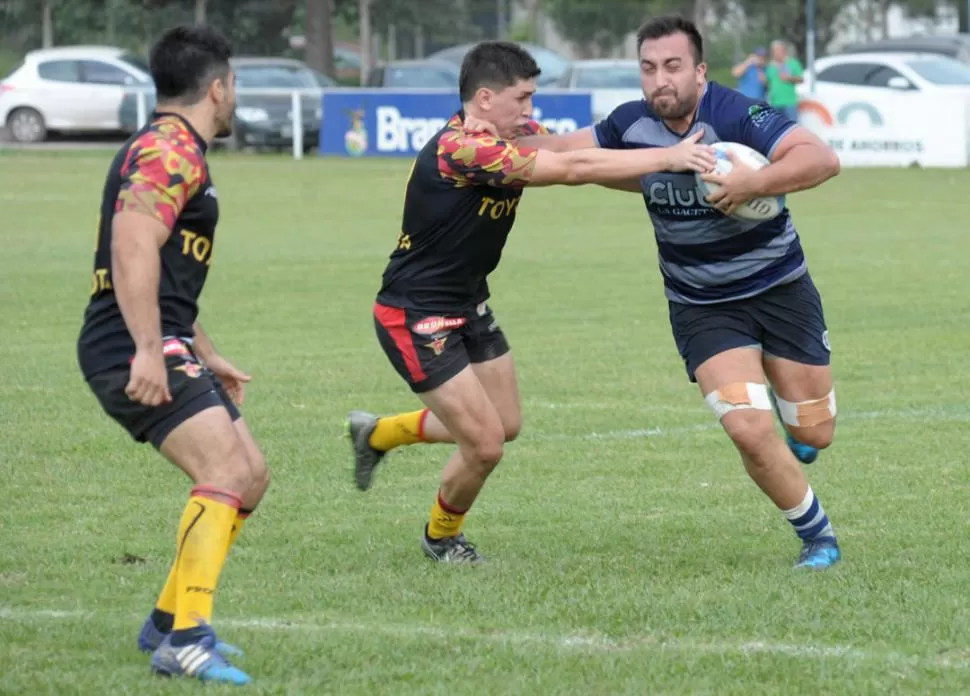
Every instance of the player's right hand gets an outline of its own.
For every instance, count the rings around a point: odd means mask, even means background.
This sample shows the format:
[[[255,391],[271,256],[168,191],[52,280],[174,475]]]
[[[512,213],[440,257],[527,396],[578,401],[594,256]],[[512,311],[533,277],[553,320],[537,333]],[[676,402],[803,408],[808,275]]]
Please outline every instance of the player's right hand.
[[[132,400],[147,406],[154,407],[171,401],[172,399],[168,384],[168,379],[164,356],[161,351],[156,349],[151,351],[137,350],[131,365],[129,380],[125,389],[126,395]]]
[[[716,161],[714,150],[709,145],[698,144],[705,130],[701,129],[696,133],[685,139],[676,145],[666,148],[669,159],[667,170],[676,172],[685,171],[693,171],[703,173],[713,171]]]

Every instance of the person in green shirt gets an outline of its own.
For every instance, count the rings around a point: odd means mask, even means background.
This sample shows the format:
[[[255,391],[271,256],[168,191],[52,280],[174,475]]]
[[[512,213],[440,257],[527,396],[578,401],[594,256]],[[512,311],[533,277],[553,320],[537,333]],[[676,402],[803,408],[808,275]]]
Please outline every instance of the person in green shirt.
[[[771,43],[771,60],[765,69],[765,73],[767,85],[767,100],[769,105],[782,112],[794,121],[798,120],[796,85],[803,81],[803,67],[797,59],[789,55],[786,44],[779,39]]]

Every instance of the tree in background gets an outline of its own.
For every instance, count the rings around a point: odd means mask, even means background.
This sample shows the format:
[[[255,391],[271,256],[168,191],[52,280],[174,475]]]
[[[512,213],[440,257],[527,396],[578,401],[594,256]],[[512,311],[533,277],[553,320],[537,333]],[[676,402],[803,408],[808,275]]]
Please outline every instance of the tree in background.
[[[306,58],[315,68],[333,76],[334,35],[338,26],[344,38],[356,44],[361,33],[368,33],[375,39],[361,41],[362,55],[387,58],[422,57],[435,50],[455,44],[507,35],[510,4],[515,1],[527,14],[526,28],[515,33],[518,40],[539,41],[538,18],[543,12],[583,56],[609,55],[645,17],[675,11],[700,21],[715,55],[722,62],[734,52],[749,50],[751,44],[782,37],[794,45],[798,56],[805,58],[805,0],[7,0],[0,0],[0,68],[10,67],[25,51],[46,45],[99,44],[117,45],[143,54],[158,34],[174,24],[205,20],[229,34],[238,55],[290,55],[288,35],[303,32],[307,36]],[[961,32],[969,32],[966,0],[858,0],[851,4],[836,0],[817,0],[816,47],[821,53],[835,33],[847,26],[860,30],[865,38],[880,38],[886,34],[889,8],[902,7],[913,17],[937,17],[941,7],[957,8]],[[363,6],[370,32],[360,26]],[[739,23],[724,21],[728,17],[743,17]]]
[[[744,35],[759,43],[775,38],[786,40],[795,47],[796,54],[804,58],[806,54],[806,20],[804,0],[617,0],[609,2],[593,0],[541,0],[541,10],[553,21],[559,33],[573,44],[582,56],[608,55],[622,42],[624,37],[635,30],[644,17],[668,13],[676,13],[694,20],[707,34],[741,43],[743,38],[724,36],[723,17],[740,14],[744,19]],[[890,6],[902,7],[911,17],[936,17],[943,6],[956,7],[960,20],[960,32],[968,32],[967,0],[953,0],[941,2],[937,0],[859,0],[851,4],[840,0],[816,0],[816,49],[823,49],[828,45],[839,29],[848,25],[861,30],[870,39],[881,38],[886,35],[886,23]],[[523,0],[526,10],[538,11],[540,0]],[[711,17],[718,17],[718,22],[711,26]]]
[[[331,77],[335,77],[335,70],[333,46],[333,0],[305,0],[304,19],[304,34],[306,41],[304,60],[310,67]]]
[[[607,3],[596,0],[544,0],[542,8],[554,23],[559,33],[573,44],[579,53],[585,57],[595,57],[608,56],[619,45],[623,42],[625,36],[638,27],[651,11],[651,3],[640,0],[617,0]]]
[[[372,35],[383,44],[384,50],[379,52],[388,59],[405,58],[421,58],[434,51],[445,47],[494,35],[494,30],[490,31],[484,27],[487,21],[496,22],[495,0],[486,3],[481,0],[379,0],[368,3]],[[335,0],[335,14],[347,23],[358,27],[360,19],[360,0]]]
[[[285,32],[292,22],[298,0],[42,0],[8,0],[0,3],[0,24],[5,30],[0,39],[4,48],[19,53],[46,45],[95,44],[116,45],[143,53],[160,32],[176,24],[192,22],[201,17],[222,30],[231,38],[236,53],[280,55],[288,48]]]
[[[910,16],[920,18],[936,18],[939,14],[942,5],[948,5],[953,6],[953,3],[944,2],[940,3],[933,0],[908,0],[904,2],[895,3],[903,6],[908,12]],[[968,27],[968,6],[966,0],[956,0],[956,7],[958,18],[959,32],[964,33],[970,32],[970,27]]]

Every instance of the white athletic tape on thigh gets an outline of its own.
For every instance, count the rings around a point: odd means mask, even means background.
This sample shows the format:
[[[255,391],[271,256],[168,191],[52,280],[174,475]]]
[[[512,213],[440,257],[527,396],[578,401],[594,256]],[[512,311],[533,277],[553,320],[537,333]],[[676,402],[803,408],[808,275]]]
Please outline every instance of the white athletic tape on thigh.
[[[766,384],[750,383],[733,383],[724,386],[717,390],[705,396],[705,401],[719,420],[728,413],[737,410],[746,410],[753,409],[758,410],[771,411],[772,407]]]
[[[834,419],[837,413],[834,388],[829,394],[819,399],[797,402],[789,402],[775,395],[782,421],[786,424],[798,427],[812,427]]]

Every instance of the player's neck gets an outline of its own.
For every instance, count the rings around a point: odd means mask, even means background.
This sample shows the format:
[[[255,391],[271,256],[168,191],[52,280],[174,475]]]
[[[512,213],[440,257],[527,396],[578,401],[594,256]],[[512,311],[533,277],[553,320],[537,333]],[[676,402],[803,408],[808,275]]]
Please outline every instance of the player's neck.
[[[481,111],[473,101],[466,102],[462,102],[462,110],[466,116],[472,116],[476,118],[482,118],[483,115]]]
[[[202,137],[206,144],[210,144],[215,137],[216,131],[216,127],[212,118],[203,115],[197,106],[185,106],[161,103],[156,108],[156,112],[174,114],[180,117],[191,125],[198,135]]]

